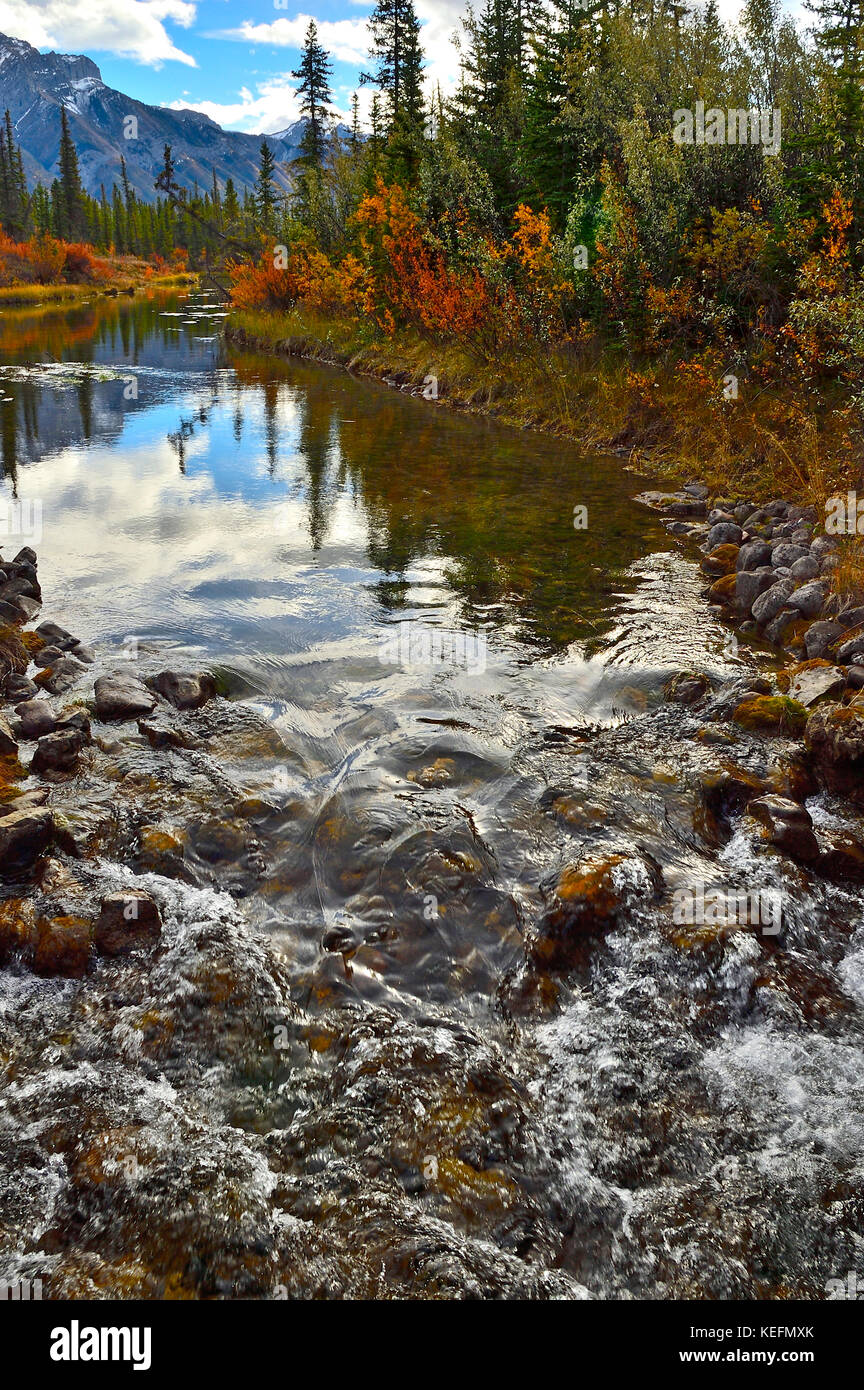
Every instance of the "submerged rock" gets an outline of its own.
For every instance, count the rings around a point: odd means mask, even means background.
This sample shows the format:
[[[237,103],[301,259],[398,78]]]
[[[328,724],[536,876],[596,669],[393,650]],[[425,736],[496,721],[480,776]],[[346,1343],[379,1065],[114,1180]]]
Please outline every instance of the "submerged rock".
[[[548,905],[528,943],[528,954],[536,965],[554,969],[565,968],[575,963],[585,939],[603,933],[614,927],[621,913],[636,900],[649,901],[657,895],[660,885],[660,871],[640,855],[627,852],[590,855],[578,863],[566,866],[546,892]]]
[[[39,975],[79,978],[85,974],[89,960],[92,935],[92,923],[88,918],[72,915],[64,915],[51,918],[44,917],[37,920],[33,970]]]
[[[124,955],[138,949],[152,946],[158,942],[162,929],[161,915],[155,901],[144,890],[126,889],[103,898],[94,933],[95,944],[100,953],[110,956]]]

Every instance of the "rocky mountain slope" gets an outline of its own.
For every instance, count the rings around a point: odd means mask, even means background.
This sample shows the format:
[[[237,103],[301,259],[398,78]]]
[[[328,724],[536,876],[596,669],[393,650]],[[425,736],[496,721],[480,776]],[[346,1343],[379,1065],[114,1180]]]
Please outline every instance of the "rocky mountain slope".
[[[175,111],[142,103],[104,84],[97,64],[85,56],[40,52],[25,41],[0,34],[0,112],[8,108],[22,149],[28,182],[49,184],[57,174],[61,105],[66,107],[71,133],[78,149],[82,180],[89,193],[97,195],[103,182],[109,194],[112,184],[119,181],[121,156],[125,157],[129,182],[139,195],[150,200],[154,195],[154,181],[166,142],[173,147],[178,183],[210,187],[213,169],[222,185],[230,175],[239,192],[256,181],[261,135],[226,131],[204,114],[190,110]],[[297,155],[303,122],[297,122],[267,139],[277,159],[277,180],[287,187],[289,178],[286,166]]]

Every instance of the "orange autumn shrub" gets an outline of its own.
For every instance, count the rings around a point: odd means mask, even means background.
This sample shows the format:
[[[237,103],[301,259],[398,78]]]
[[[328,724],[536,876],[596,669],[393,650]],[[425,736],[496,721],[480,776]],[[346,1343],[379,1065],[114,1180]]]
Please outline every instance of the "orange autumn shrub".
[[[0,285],[9,286],[20,284],[95,283],[108,279],[109,268],[106,262],[95,255],[91,247],[83,243],[67,243],[45,234],[36,236],[25,242],[16,242],[4,233],[0,233]]]

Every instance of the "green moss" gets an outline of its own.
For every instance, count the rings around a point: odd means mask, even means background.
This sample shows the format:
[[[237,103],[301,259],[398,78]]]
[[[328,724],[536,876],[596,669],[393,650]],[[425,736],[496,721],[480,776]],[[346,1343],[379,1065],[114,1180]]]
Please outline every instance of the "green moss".
[[[776,696],[755,696],[740,703],[734,712],[733,720],[750,731],[796,735],[802,734],[808,718],[808,710],[799,702],[784,695]]]

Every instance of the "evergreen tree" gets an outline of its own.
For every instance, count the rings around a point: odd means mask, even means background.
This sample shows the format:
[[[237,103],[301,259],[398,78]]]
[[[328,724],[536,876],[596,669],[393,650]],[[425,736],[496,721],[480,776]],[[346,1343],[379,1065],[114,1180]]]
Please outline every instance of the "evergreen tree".
[[[300,145],[301,153],[299,162],[306,168],[320,169],[323,165],[327,142],[326,126],[332,115],[327,106],[332,99],[330,84],[332,69],[330,57],[318,40],[316,23],[313,18],[308,24],[300,66],[290,74],[299,81],[298,91],[300,111],[305,121],[304,131]]]
[[[383,93],[388,105],[391,131],[396,126],[415,130],[422,125],[423,104],[422,89],[422,70],[423,58],[419,34],[419,25],[412,0],[378,0],[369,21],[371,40],[370,55],[375,64],[375,72],[361,74],[361,82],[371,82]]]
[[[71,137],[65,107],[61,107],[61,134],[58,160],[59,172],[58,235],[67,240],[80,240],[85,235],[86,225],[83,191],[80,176],[76,147]]]
[[[273,181],[275,169],[275,158],[265,139],[260,146],[260,163],[254,196],[254,207],[259,225],[267,233],[272,235],[275,230],[277,197]]]

